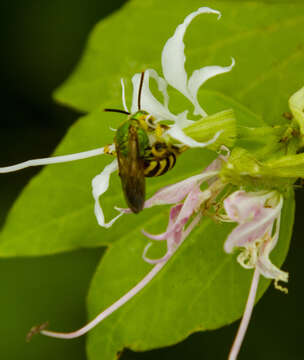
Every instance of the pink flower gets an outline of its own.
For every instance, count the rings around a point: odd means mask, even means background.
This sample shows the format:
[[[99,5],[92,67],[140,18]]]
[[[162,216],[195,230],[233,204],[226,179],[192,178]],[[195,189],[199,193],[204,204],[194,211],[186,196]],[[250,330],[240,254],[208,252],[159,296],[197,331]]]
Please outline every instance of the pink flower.
[[[162,258],[153,260],[148,258],[146,255],[151,243],[148,244],[144,251],[143,256],[144,260],[153,264],[168,260],[173,254],[189,233],[189,229],[193,229],[193,223],[198,221],[202,216],[202,205],[214,198],[224,186],[217,176],[225,159],[223,155],[215,160],[200,174],[196,175],[172,185],[164,187],[148,200],[145,203],[145,209],[156,205],[169,204],[173,205],[170,211],[169,221],[166,231],[158,235],[153,235],[143,230],[144,235],[153,240],[167,240],[167,253]],[[209,187],[202,191],[200,188],[203,182],[209,182]],[[197,215],[198,219],[195,216],[193,220],[193,215]]]
[[[243,340],[249,324],[254,305],[260,275],[275,280],[275,287],[287,293],[287,289],[282,287],[277,283],[280,281],[288,282],[288,273],[281,270],[274,265],[269,258],[270,253],[277,243],[279,236],[281,211],[283,203],[283,196],[276,191],[246,192],[241,190],[233,193],[224,200],[224,205],[227,215],[226,220],[239,223],[236,227],[229,235],[223,247],[227,253],[231,253],[235,248],[240,248],[241,251],[237,258],[238,262],[246,269],[255,269],[246,306],[242,320],[236,337],[229,355],[229,360],[236,360]]]
[[[229,219],[238,223],[236,227],[229,235],[225,243],[224,248],[227,253],[231,253],[237,246],[242,249],[238,257],[239,263],[245,268],[257,268],[262,275],[267,278],[274,279],[276,283],[280,281],[288,282],[288,273],[282,271],[272,264],[268,256],[277,243],[279,235],[280,225],[280,218],[283,201],[282,195],[275,191],[269,192],[246,192],[242,190],[235,192],[224,200],[224,207]]]
[[[134,287],[109,307],[103,311],[95,318],[83,327],[75,331],[68,333],[57,332],[46,330],[44,324],[32,328],[29,333],[29,338],[36,333],[40,333],[44,335],[57,338],[68,339],[75,338],[83,335],[127,302],[143,289],[159,272],[166,264],[182,243],[199,222],[202,216],[201,206],[214,198],[224,186],[218,177],[223,162],[227,158],[221,155],[216,159],[200,174],[196,175],[172,185],[167,186],[155,193],[155,195],[145,202],[145,209],[157,205],[169,204],[173,205],[170,212],[169,222],[165,232],[158,235],[153,235],[143,232],[150,238],[156,240],[167,240],[167,252],[161,259],[152,260],[146,257],[146,254],[150,244],[145,248],[143,255],[144,260],[155,265],[147,275]],[[209,188],[203,191],[199,189],[203,182],[208,182]],[[128,213],[132,210],[126,209],[117,209],[122,213]]]
[[[56,332],[47,330],[42,326],[35,327],[30,332],[30,336],[38,332],[44,335],[59,338],[69,339],[81,336],[89,331],[99,323],[127,302],[144,288],[159,272],[167,263],[190,233],[199,223],[206,210],[213,206],[216,210],[219,205],[223,205],[226,215],[216,212],[214,216],[223,221],[236,222],[237,226],[231,231],[224,244],[224,250],[229,254],[236,248],[242,250],[236,259],[246,269],[255,269],[253,278],[244,314],[235,340],[229,355],[229,360],[235,360],[238,354],[247,329],[254,306],[260,275],[275,280],[275,286],[283,291],[288,291],[277,283],[281,281],[288,282],[288,274],[275,266],[269,259],[270,253],[277,243],[279,236],[281,211],[283,203],[283,196],[276,191],[247,192],[243,190],[236,191],[227,196],[223,202],[219,204],[216,199],[225,188],[227,184],[223,182],[219,176],[223,165],[228,160],[228,156],[221,155],[199,174],[190,177],[182,181],[165,187],[156,192],[152,197],[145,202],[144,208],[168,204],[172,205],[166,230],[162,234],[153,235],[145,231],[142,232],[149,238],[156,241],[167,241],[167,252],[160,259],[152,259],[147,256],[151,243],[146,246],[143,252],[143,260],[155,265],[150,272],[134,287],[82,328],[69,333]],[[130,213],[131,209],[117,209],[122,213]],[[201,191],[201,187],[204,182],[209,186]]]

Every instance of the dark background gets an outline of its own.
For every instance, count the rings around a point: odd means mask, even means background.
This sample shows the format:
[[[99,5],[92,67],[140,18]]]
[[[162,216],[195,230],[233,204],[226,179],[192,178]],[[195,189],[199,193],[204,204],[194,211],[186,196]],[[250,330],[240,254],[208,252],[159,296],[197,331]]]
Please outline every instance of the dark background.
[[[89,32],[95,23],[123,4],[123,0],[106,1],[98,0],[14,0],[8,1],[0,0],[0,80],[1,102],[0,165],[4,166],[32,158],[48,156],[64,136],[67,129],[79,115],[54,103],[51,97],[52,91],[65,80],[79,59]],[[7,360],[70,359],[85,360],[85,338],[68,341],[57,340],[38,336],[29,344],[25,344],[25,334],[33,324],[38,323],[43,319],[64,318],[73,330],[86,320],[85,302],[90,280],[102,253],[102,249],[94,249],[53,256],[34,258],[0,259],[0,358]],[[239,359],[304,359],[304,352],[300,342],[303,332],[303,300],[301,260],[303,256],[303,233],[302,226],[304,193],[300,188],[297,192],[297,211],[295,231],[289,255],[284,267],[290,272],[289,295],[285,296],[271,287],[256,309]],[[127,350],[121,359],[166,359],[175,358],[225,359],[237,328],[235,324],[217,331],[194,334],[182,343],[169,348],[137,354]],[[23,171],[17,174],[1,175],[0,180],[0,226],[13,202],[30,178],[38,172],[37,168]]]

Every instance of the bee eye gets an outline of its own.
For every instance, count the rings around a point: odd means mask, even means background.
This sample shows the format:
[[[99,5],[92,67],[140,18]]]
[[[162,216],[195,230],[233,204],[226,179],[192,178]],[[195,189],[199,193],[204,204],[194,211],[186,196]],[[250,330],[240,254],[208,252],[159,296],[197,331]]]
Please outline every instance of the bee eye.
[[[153,155],[159,157],[165,155],[167,152],[167,147],[166,143],[158,142],[157,142],[152,145],[152,151]]]

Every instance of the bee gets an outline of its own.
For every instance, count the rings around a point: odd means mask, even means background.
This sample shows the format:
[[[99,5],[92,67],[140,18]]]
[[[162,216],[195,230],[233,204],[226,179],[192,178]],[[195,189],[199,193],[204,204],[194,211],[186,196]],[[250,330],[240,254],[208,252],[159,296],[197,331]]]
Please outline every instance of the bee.
[[[154,121],[153,117],[143,110],[142,111],[140,102],[144,76],[144,71],[141,77],[138,96],[138,112],[131,114],[123,110],[109,109],[105,109],[105,111],[120,112],[128,115],[128,118],[117,129],[114,141],[118,163],[119,176],[120,176],[124,195],[127,203],[132,212],[139,213],[143,208],[145,200],[145,177],[150,177],[161,176],[174,167],[177,155],[182,151],[178,147],[168,144],[161,139],[161,135],[166,128],[169,128],[165,125],[154,125]],[[151,146],[151,139],[156,139]]]

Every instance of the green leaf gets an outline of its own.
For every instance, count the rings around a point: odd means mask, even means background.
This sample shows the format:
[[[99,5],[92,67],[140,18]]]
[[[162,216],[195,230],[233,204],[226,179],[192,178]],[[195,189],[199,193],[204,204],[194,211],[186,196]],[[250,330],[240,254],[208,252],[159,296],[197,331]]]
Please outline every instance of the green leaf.
[[[52,254],[79,248],[106,245],[118,239],[128,229],[133,227],[140,228],[142,221],[150,216],[144,212],[138,215],[123,216],[111,229],[105,229],[98,226],[94,213],[94,204],[91,192],[91,181],[94,176],[101,172],[104,166],[113,159],[109,156],[99,156],[94,158],[62,164],[50,165],[43,169],[26,187],[15,203],[10,212],[0,236],[0,256],[3,257]],[[57,155],[78,152],[100,147],[113,142],[113,132],[109,126],[116,128],[125,117],[121,115],[111,114],[96,110],[73,125],[55,153]],[[175,168],[163,176],[147,180],[148,196],[164,185],[184,178],[200,171],[214,158],[215,154],[211,150],[189,150],[179,158]],[[221,94],[204,91],[204,97],[208,104],[207,109],[211,112],[215,112],[234,107],[239,124],[254,127],[263,125],[261,119],[254,115],[250,111]],[[114,205],[125,207],[120,182],[117,175],[113,173],[109,191],[101,198],[101,202],[107,220],[118,213],[113,209]]]
[[[90,360],[100,359],[107,360],[116,359],[116,355],[126,347],[136,351],[141,351],[170,345],[180,341],[196,331],[214,329],[230,323],[239,318],[243,313],[253,272],[242,268],[236,261],[236,255],[226,255],[223,250],[223,243],[233,226],[232,224],[218,225],[205,218],[201,224],[185,241],[170,261],[152,281],[139,294],[90,332],[87,347]],[[142,260],[141,255],[148,239],[139,235],[137,230],[133,231],[128,230],[106,253],[93,279],[88,299],[89,317],[92,318],[123,295],[147,274],[151,267]],[[294,209],[294,202],[292,194],[285,203],[282,214],[283,221],[278,244],[271,256],[274,263],[280,266],[286,256],[292,232]],[[153,233],[158,227],[162,214],[142,223],[143,228]],[[270,281],[262,280],[259,287],[258,298],[262,296]],[[157,248],[158,244],[152,246]]]
[[[236,60],[236,64],[231,73],[219,76],[208,81],[204,87],[222,92],[247,106],[256,113],[262,115],[267,122],[272,124],[278,122],[283,112],[287,110],[287,100],[296,90],[303,86],[303,77],[298,75],[303,73],[304,49],[303,35],[304,19],[304,2],[290,2],[286,3],[233,1],[213,1],[209,6],[222,11],[222,17],[218,22],[215,15],[204,14],[196,18],[190,26],[185,37],[188,73],[205,65],[228,65],[232,55]],[[72,76],[56,93],[56,98],[60,101],[82,110],[90,111],[95,109],[111,95],[120,94],[120,78],[130,79],[135,73],[147,68],[153,68],[161,73],[160,53],[166,41],[186,15],[203,5],[200,0],[185,1],[157,0],[146,1],[134,0],[127,3],[122,10],[107,18],[96,26],[90,37],[82,59]],[[111,106],[121,106],[120,100]],[[206,104],[202,95],[201,104]],[[130,103],[130,89],[127,94]]]
[[[0,237],[0,256],[15,256],[51,254],[83,247],[111,245],[94,278],[89,298],[90,318],[112,303],[146,274],[150,267],[142,261],[141,256],[145,242],[139,231],[142,227],[156,233],[165,227],[168,215],[168,208],[160,212],[157,207],[136,215],[126,215],[110,230],[100,229],[94,217],[90,181],[110,160],[106,156],[65,164],[49,166],[30,182],[12,209]],[[264,3],[226,2],[212,4],[223,12],[223,20],[218,22],[214,16],[204,15],[196,19],[186,35],[188,70],[212,64],[228,65],[231,55],[237,59],[237,66],[232,72],[208,81],[206,90],[200,92],[201,105],[210,113],[232,108],[236,111],[239,126],[264,126],[261,116],[254,115],[252,111],[257,112],[271,124],[280,123],[281,112],[286,109],[289,95],[302,85],[298,76],[303,58],[300,33],[303,26],[302,5],[288,5],[269,6]],[[111,359],[125,346],[140,350],[172,344],[184,338],[194,331],[216,328],[240,318],[248,291],[251,273],[240,268],[233,257],[223,252],[223,243],[232,225],[217,225],[206,219],[187,240],[159,275],[146,289],[123,308],[109,318],[91,334],[88,345],[90,359]],[[121,108],[120,91],[120,76],[127,78],[128,100],[130,104],[130,77],[144,68],[152,67],[160,71],[160,54],[164,43],[187,14],[202,5],[198,0],[180,2],[153,0],[142,2],[130,1],[124,8],[97,26],[91,36],[84,56],[75,73],[57,94],[57,99],[73,107],[92,112],[74,125],[56,151],[57,155],[83,151],[111,143],[114,136],[108,126],[117,127],[123,118],[119,115],[103,113],[99,110],[105,107]],[[160,187],[201,171],[216,155],[208,150],[191,150],[181,156],[175,169],[159,179],[148,179],[148,196]],[[279,244],[273,252],[273,261],[279,266],[286,256],[292,229],[294,210],[293,198],[285,203]],[[114,214],[113,205],[124,206],[118,177],[114,175],[110,190],[101,200],[108,218]],[[259,297],[269,284],[262,282]],[[240,99],[250,110],[237,103]],[[183,103],[175,101],[176,109]]]
[[[160,52],[164,42],[187,13],[199,5],[195,0],[192,5],[175,4],[176,11],[173,15],[157,7],[158,1],[144,2],[131,2],[125,6],[123,10],[113,15],[97,26],[90,39],[88,48],[78,70],[57,95],[64,101],[80,108],[95,109],[91,114],[79,120],[70,130],[56,151],[56,155],[83,151],[104,145],[113,141],[113,132],[109,131],[109,126],[116,127],[123,120],[122,116],[114,114],[104,114],[100,110],[105,107],[120,107],[120,98],[119,79],[121,74],[130,78],[134,72],[154,64],[160,67]],[[30,182],[11,210],[0,238],[0,256],[38,255],[56,253],[82,247],[99,246],[107,244],[118,238],[125,225],[135,226],[141,221],[141,217],[131,216],[127,219],[123,218],[110,231],[99,228],[93,214],[93,203],[91,193],[91,180],[110,160],[106,157],[97,157],[91,159],[65,164],[53,165],[46,168]],[[208,54],[213,54],[216,61],[218,49],[222,46],[220,40],[222,35],[227,36],[227,24],[233,22],[235,17],[227,3],[220,3],[220,7],[226,20],[216,21],[213,16],[203,15],[194,21],[186,35],[187,51],[193,67],[199,67],[207,63],[204,58],[206,47],[200,44],[202,31],[208,27],[208,34],[219,42],[218,47],[209,45]],[[202,106],[211,114],[229,108],[236,110],[238,124],[242,126],[263,126],[262,120],[230,98],[215,91],[202,90],[200,93]],[[190,153],[182,156],[175,169],[161,178],[148,181],[150,192],[168,183],[174,178],[182,178],[202,168],[200,157]],[[111,191],[101,198],[107,218],[114,215],[113,205],[123,205],[119,181],[114,174],[112,181]],[[230,73],[209,81],[210,85],[217,83],[219,78],[230,88],[229,95],[233,96],[237,66],[242,66],[243,61],[239,61],[234,70]],[[117,42],[112,39],[118,35],[129,34],[128,45],[116,51],[100,56],[103,51],[115,48]],[[248,26],[255,27],[257,22],[261,22],[257,4],[249,4],[251,16]],[[135,31],[132,21],[140,26],[143,19],[147,22],[140,33]],[[245,13],[246,7],[239,3],[232,11]],[[251,105],[252,109],[260,101],[266,102],[260,96],[256,96]],[[81,106],[80,97],[84,102],[93,101],[90,106]],[[226,48],[227,60],[232,53],[231,49],[224,46],[223,52]],[[251,75],[250,70],[246,74],[242,73],[239,80]],[[289,74],[290,80],[298,81],[298,76]],[[148,26],[153,19],[157,22],[158,26]],[[176,108],[186,101],[175,101]],[[293,7],[287,7],[289,12],[294,12]],[[165,14],[168,20],[161,22]],[[119,60],[122,69],[115,63]],[[120,53],[125,54],[122,62]],[[151,12],[149,7],[156,6]],[[134,51],[142,47],[143,51]],[[282,106],[286,106],[287,102],[282,102]],[[217,29],[215,34],[210,29]],[[146,62],[147,55],[151,62]],[[277,106],[272,109],[277,112]],[[122,33],[120,27],[125,28]],[[147,44],[149,52],[145,49]],[[155,41],[158,36],[159,42]],[[268,11],[270,17],[272,13]]]

